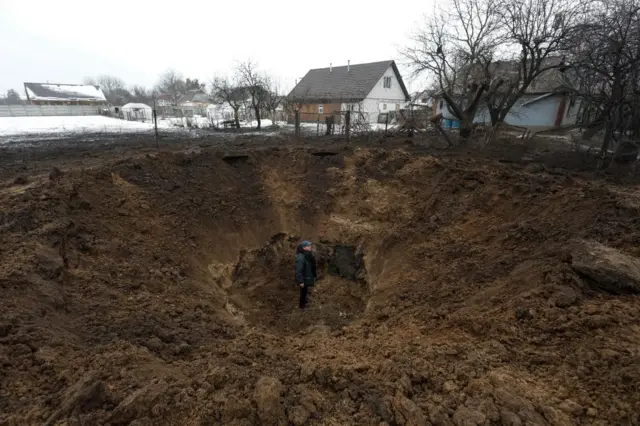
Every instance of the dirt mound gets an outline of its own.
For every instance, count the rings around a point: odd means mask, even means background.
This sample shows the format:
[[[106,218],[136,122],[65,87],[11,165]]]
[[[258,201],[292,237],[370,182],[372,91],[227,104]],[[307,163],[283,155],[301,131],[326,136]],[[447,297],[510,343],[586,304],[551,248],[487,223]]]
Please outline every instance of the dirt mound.
[[[613,295],[590,284],[572,268],[571,246],[575,240],[594,241],[630,258],[640,255],[639,204],[634,188],[591,182],[546,169],[524,170],[518,166],[464,156],[441,158],[411,154],[401,150],[367,149],[336,151],[336,155],[312,155],[304,149],[271,148],[234,153],[194,150],[182,153],[156,153],[96,164],[90,168],[59,166],[61,173],[11,176],[0,187],[0,286],[4,298],[0,324],[0,424],[225,425],[283,424],[308,425],[636,424],[640,422],[639,299],[632,295]],[[311,293],[311,309],[303,315],[296,307],[297,290],[292,282],[294,247],[302,238],[315,241],[322,278]]]

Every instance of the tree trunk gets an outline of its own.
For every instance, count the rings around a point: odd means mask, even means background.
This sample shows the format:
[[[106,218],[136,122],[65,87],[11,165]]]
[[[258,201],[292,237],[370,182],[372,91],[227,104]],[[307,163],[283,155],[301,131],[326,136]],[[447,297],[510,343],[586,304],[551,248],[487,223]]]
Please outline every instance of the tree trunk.
[[[605,159],[608,153],[608,151],[613,134],[613,125],[610,115],[607,119],[605,130],[605,134],[601,148],[600,156],[601,160]]]
[[[257,130],[260,130],[261,128],[260,110],[259,108],[260,107],[254,106],[255,114],[257,122]]]
[[[607,120],[606,118],[607,114],[604,112],[599,112],[597,116],[585,126],[584,125],[584,130],[581,136],[582,140],[589,140],[599,131],[605,126]]]
[[[237,129],[240,129],[239,116],[238,108],[234,108],[234,115],[235,125]]]
[[[612,87],[609,110],[605,120],[607,120],[605,129],[605,133],[601,150],[601,159],[605,159],[608,154],[608,151],[610,147],[614,132],[616,130],[617,118],[619,115],[619,111],[622,101],[622,95],[621,72],[616,68],[613,72],[614,77]]]
[[[460,139],[467,140],[471,137],[473,124],[473,120],[475,113],[471,113],[465,112],[460,119],[460,126],[459,133]]]
[[[500,115],[500,111],[497,110],[489,103],[486,105],[490,116],[491,122],[492,127],[494,128],[501,122]]]
[[[460,125],[459,135],[461,139],[467,140],[471,137],[472,131],[472,123],[466,120],[461,120]]]

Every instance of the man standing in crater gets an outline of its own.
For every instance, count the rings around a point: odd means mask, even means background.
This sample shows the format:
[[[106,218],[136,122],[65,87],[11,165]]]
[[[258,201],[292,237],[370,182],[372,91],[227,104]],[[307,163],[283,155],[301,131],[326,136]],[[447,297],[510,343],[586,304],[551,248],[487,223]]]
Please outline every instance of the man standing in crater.
[[[306,308],[308,301],[308,294],[309,288],[313,286],[317,278],[316,267],[316,261],[312,251],[312,243],[309,241],[303,241],[297,248],[296,252],[295,273],[295,279],[300,289],[299,307],[304,310]]]

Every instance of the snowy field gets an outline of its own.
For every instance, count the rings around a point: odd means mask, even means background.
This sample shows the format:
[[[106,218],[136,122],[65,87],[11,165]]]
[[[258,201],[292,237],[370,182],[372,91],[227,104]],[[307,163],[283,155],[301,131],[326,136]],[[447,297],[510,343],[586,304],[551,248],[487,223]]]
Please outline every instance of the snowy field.
[[[134,134],[147,133],[152,134],[154,127],[152,122],[145,122],[129,121],[102,116],[39,116],[35,117],[0,117],[0,143],[13,141],[32,140],[42,138],[71,137],[86,134]],[[211,121],[205,117],[194,117],[189,119],[183,118],[168,118],[158,120],[158,127],[163,133],[170,132],[187,132],[191,129],[208,129],[212,127]],[[248,129],[257,127],[257,122],[241,122],[241,128]],[[272,125],[271,120],[262,120],[262,127],[268,127]]]
[[[45,117],[42,116],[38,117],[0,117],[0,137],[11,136],[20,136],[54,134],[95,133],[117,133],[138,132],[148,130],[150,131],[153,127],[152,123],[147,123],[128,121],[101,116],[51,116]]]

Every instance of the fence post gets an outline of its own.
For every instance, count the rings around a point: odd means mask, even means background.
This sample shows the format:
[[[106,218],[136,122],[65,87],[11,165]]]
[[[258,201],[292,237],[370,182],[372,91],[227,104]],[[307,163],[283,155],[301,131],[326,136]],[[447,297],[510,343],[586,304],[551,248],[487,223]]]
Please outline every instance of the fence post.
[[[350,140],[350,129],[351,111],[348,110],[345,115],[345,129],[346,141],[349,142]]]
[[[152,111],[153,117],[155,132],[156,148],[159,148],[159,141],[158,132],[157,121],[156,102],[154,98],[153,105],[153,113]]]
[[[298,139],[300,136],[300,114],[299,110],[295,110],[295,116],[294,120],[295,124],[295,135]]]

